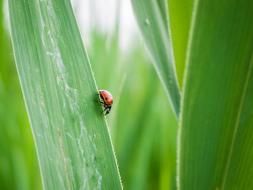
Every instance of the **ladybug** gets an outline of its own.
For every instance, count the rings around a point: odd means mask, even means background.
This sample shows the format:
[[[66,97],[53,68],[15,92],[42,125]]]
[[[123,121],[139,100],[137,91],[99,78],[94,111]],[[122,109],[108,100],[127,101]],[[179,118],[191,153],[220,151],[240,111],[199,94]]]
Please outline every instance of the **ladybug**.
[[[99,90],[100,103],[103,105],[104,110],[103,110],[105,114],[105,115],[109,114],[110,111],[113,103],[113,98],[110,92],[109,92],[105,90]]]

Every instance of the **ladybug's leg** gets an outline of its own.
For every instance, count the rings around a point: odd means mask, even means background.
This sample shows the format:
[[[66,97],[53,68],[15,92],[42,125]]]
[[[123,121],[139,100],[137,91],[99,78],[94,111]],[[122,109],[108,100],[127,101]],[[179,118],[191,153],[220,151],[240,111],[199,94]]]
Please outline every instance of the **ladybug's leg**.
[[[109,114],[110,110],[108,109],[105,110],[105,115]]]
[[[106,116],[107,109],[108,111],[108,106],[107,105],[103,103],[103,112]]]
[[[111,106],[107,106],[107,108],[105,110],[105,115],[109,114],[111,109]]]

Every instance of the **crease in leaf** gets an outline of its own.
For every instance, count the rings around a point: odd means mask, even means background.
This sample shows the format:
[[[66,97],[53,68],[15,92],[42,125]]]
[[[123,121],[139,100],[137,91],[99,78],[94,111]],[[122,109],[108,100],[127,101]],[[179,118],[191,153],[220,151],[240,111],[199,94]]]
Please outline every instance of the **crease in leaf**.
[[[239,126],[240,128],[241,117],[243,113],[243,106],[245,106],[245,103],[247,91],[249,87],[250,81],[250,80],[253,76],[252,77],[253,63],[253,56],[251,57],[249,68],[247,72],[245,81],[242,93],[237,115],[233,132],[232,136],[232,140],[227,157],[226,165],[222,179],[222,183],[221,188],[222,190],[226,188],[225,187],[227,180],[228,176],[229,168],[230,167],[235,145],[237,136],[238,134]],[[253,55],[253,51],[252,50],[252,55]]]

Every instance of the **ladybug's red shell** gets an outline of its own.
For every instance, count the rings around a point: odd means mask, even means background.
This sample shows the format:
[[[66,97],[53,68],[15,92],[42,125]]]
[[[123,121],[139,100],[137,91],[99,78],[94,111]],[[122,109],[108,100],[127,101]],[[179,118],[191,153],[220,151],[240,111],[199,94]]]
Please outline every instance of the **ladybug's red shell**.
[[[113,103],[113,98],[110,92],[109,92],[105,90],[99,90],[99,94],[101,99],[103,100],[104,104],[108,105],[106,106],[111,106]]]

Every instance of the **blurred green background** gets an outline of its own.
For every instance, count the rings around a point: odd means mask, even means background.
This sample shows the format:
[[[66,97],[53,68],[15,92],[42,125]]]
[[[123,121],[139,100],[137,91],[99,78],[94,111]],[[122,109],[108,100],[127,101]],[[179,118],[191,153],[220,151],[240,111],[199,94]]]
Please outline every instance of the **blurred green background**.
[[[93,27],[89,36],[89,45],[87,49],[95,76],[97,84],[100,89],[106,89],[112,92],[115,102],[111,112],[107,118],[113,143],[117,158],[124,189],[175,189],[176,147],[176,134],[177,124],[174,116],[172,112],[168,107],[169,103],[161,87],[160,82],[152,67],[141,41],[138,36],[132,40],[131,46],[126,50],[120,48],[119,36],[121,32],[117,23],[113,31],[109,32],[102,31],[97,27]],[[0,141],[0,189],[6,190],[13,189],[23,190],[30,189],[41,189],[41,184],[40,177],[32,135],[29,125],[15,68],[13,55],[8,32],[3,12],[3,0],[0,0],[1,7],[0,26]]]

